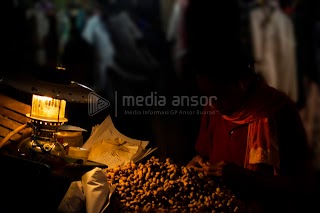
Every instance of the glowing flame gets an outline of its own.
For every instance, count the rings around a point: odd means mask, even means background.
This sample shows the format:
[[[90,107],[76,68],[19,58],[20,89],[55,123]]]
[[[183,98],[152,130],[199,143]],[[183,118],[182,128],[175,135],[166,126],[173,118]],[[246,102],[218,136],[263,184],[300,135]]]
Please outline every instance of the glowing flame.
[[[41,119],[58,120],[64,119],[65,113],[66,102],[65,100],[61,100],[48,97],[45,96],[33,95],[32,100],[32,105],[31,112],[30,116],[33,117]]]

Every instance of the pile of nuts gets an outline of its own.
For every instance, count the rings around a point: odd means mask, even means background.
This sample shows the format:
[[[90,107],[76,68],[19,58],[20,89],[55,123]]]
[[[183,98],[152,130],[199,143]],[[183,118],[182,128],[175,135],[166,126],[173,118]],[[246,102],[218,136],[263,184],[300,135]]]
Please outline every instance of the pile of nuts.
[[[123,212],[202,212],[217,213],[238,212],[240,203],[231,192],[224,186],[217,183],[211,178],[206,176],[202,173],[186,167],[180,167],[172,163],[171,159],[166,159],[166,162],[162,162],[157,158],[153,156],[144,164],[141,163],[137,165],[132,162],[123,167],[119,167],[111,169],[107,169],[107,176],[109,183],[116,186],[115,193],[118,194]]]

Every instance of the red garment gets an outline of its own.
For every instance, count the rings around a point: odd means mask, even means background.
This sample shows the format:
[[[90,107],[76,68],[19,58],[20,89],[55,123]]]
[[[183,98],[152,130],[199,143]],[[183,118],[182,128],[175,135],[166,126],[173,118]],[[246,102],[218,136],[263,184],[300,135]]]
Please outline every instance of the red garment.
[[[214,112],[214,108],[209,106],[205,107],[199,134],[196,146],[196,150],[200,155],[208,158],[211,163],[216,163],[223,160],[229,161],[241,166],[254,170],[254,164],[265,163],[269,162],[259,161],[265,159],[254,156],[257,152],[252,152],[250,157],[250,150],[263,149],[260,153],[265,154],[266,151],[271,151],[270,155],[266,154],[266,156],[271,156],[275,155],[279,156],[278,162],[274,162],[270,161],[274,167],[279,166],[283,166],[282,158],[287,165],[289,161],[298,161],[294,159],[287,160],[286,156],[290,156],[293,153],[299,153],[299,150],[306,150],[306,139],[304,130],[298,112],[295,107],[293,102],[284,94],[275,89],[270,87],[261,82],[256,91],[246,101],[239,111],[230,116],[224,116]],[[246,166],[245,160],[247,157],[249,162],[251,158],[258,159],[257,163],[252,161]],[[288,141],[283,141],[286,138],[294,143],[284,145]],[[249,144],[248,135],[253,138]],[[272,143],[276,143],[276,148],[272,148]]]
[[[243,166],[245,157],[247,136],[248,125],[240,125],[226,120],[220,115],[214,112],[210,115],[203,114],[202,117],[201,126],[198,138],[196,145],[196,151],[202,156],[208,158],[211,164],[217,163],[223,160],[235,163],[239,166]],[[204,111],[205,112],[208,107],[206,107]]]

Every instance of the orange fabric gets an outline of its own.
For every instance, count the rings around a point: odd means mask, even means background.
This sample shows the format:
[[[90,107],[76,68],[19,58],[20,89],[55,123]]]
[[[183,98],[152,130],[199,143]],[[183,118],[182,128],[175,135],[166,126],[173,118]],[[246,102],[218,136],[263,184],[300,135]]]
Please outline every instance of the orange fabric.
[[[260,84],[256,92],[246,100],[244,104],[239,111],[234,113],[230,116],[223,115],[223,118],[238,124],[249,124],[248,127],[247,148],[246,153],[244,167],[250,169],[250,165],[254,164],[263,163],[274,166],[274,168],[279,168],[279,154],[277,140],[275,136],[276,134],[272,128],[272,114],[277,110],[281,108],[284,104],[288,103],[288,97],[282,93],[262,82]]]

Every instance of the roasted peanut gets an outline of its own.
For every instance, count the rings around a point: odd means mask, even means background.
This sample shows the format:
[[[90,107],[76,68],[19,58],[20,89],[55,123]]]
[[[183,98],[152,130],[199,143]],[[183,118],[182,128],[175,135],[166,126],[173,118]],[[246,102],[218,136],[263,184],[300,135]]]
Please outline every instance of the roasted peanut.
[[[155,208],[159,212],[216,212],[217,208],[221,212],[237,212],[239,208],[238,206],[239,202],[229,189],[206,176],[202,173],[185,167],[179,167],[168,158],[165,162],[160,162],[158,158],[152,157],[144,164],[140,163],[137,165],[131,162],[123,167],[118,167],[111,169],[107,169],[107,178],[109,183],[115,186],[120,198],[120,202],[123,206],[125,212],[151,212]]]

